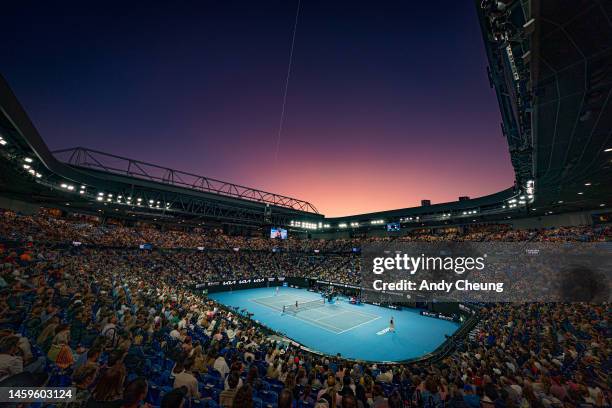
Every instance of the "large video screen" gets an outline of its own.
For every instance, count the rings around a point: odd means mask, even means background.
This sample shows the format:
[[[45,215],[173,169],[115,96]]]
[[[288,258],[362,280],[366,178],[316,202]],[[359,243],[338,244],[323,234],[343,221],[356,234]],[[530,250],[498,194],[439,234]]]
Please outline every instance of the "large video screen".
[[[287,239],[287,231],[286,229],[278,228],[273,228],[275,227],[271,228],[270,238],[275,239]]]
[[[395,222],[393,223],[388,223],[387,226],[387,231],[400,231],[400,223]]]

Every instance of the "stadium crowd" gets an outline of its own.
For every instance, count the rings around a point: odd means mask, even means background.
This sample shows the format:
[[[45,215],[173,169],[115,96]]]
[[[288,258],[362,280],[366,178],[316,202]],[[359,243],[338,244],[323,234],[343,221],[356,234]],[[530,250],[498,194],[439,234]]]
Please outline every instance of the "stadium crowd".
[[[468,226],[462,231],[456,228],[443,229],[433,232],[429,229],[416,230],[406,235],[378,237],[364,237],[345,239],[302,239],[290,236],[285,240],[272,240],[267,237],[255,236],[251,237],[226,235],[219,230],[206,230],[199,228],[186,229],[156,228],[148,224],[130,227],[110,222],[102,225],[97,218],[79,216],[63,217],[53,216],[43,210],[37,215],[19,215],[13,212],[0,210],[0,235],[7,239],[43,242],[70,242],[75,241],[102,246],[129,247],[137,247],[145,242],[159,248],[185,248],[230,249],[234,248],[271,251],[274,247],[295,252],[346,252],[369,242],[396,240],[401,241],[494,241],[505,242],[528,241],[551,242],[578,241],[585,242],[612,240],[612,227],[602,226],[595,228],[591,226],[554,228],[535,230],[516,230],[505,224],[489,224]]]
[[[77,387],[77,401],[64,405],[74,407],[280,407],[376,408],[393,407],[610,407],[610,353],[609,304],[482,304],[480,325],[471,336],[456,340],[453,351],[440,360],[397,364],[368,364],[320,356],[278,341],[273,333],[244,316],[188,289],[203,279],[270,275],[277,268],[290,276],[325,277],[330,280],[352,282],[358,269],[351,254],[318,255],[271,251],[271,240],[177,231],[169,235],[150,228],[108,227],[86,221],[67,220],[46,216],[21,216],[5,212],[0,223],[0,286],[0,387],[15,384],[22,386],[43,384]],[[586,227],[524,232],[495,228],[470,231],[459,237],[455,232],[441,235],[421,234],[404,239],[505,240],[577,241],[609,240],[611,229]],[[349,248],[363,241],[358,239],[327,243],[287,241],[296,250]],[[144,241],[170,248],[209,245],[210,251],[143,251],[133,248]],[[76,240],[99,244],[89,247],[51,244]],[[255,251],[233,250],[237,246]]]

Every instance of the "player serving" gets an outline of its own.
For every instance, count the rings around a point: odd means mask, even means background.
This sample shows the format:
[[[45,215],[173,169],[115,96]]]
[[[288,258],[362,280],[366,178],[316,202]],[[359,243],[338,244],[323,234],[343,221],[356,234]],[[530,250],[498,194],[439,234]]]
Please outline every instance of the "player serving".
[[[395,324],[394,319],[392,316],[389,323],[389,331],[391,332],[395,332]]]

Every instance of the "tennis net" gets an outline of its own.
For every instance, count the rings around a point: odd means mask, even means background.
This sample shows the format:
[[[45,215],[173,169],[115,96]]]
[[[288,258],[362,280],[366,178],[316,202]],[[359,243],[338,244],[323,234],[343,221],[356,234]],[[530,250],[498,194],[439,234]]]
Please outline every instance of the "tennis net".
[[[324,306],[326,300],[322,299],[311,301],[292,303],[294,304],[284,305],[282,308],[283,312],[290,313],[296,313],[300,311],[308,310]]]

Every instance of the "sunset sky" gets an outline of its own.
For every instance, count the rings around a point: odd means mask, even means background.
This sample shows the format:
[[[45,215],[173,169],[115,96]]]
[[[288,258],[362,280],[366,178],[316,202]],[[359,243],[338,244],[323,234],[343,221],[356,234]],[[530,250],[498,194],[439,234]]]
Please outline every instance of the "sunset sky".
[[[104,2],[98,10],[82,3],[56,5],[20,2],[4,5],[0,71],[5,76],[51,149],[83,146],[291,196],[311,202],[328,217],[415,206],[424,198],[437,202],[456,200],[459,195],[480,196],[512,186],[513,176],[507,145],[501,133],[499,106],[486,77],[486,58],[473,1],[423,2],[320,1],[302,0],[287,100],[285,124],[275,161],[276,143],[297,0],[252,2],[216,1],[131,5]]]

